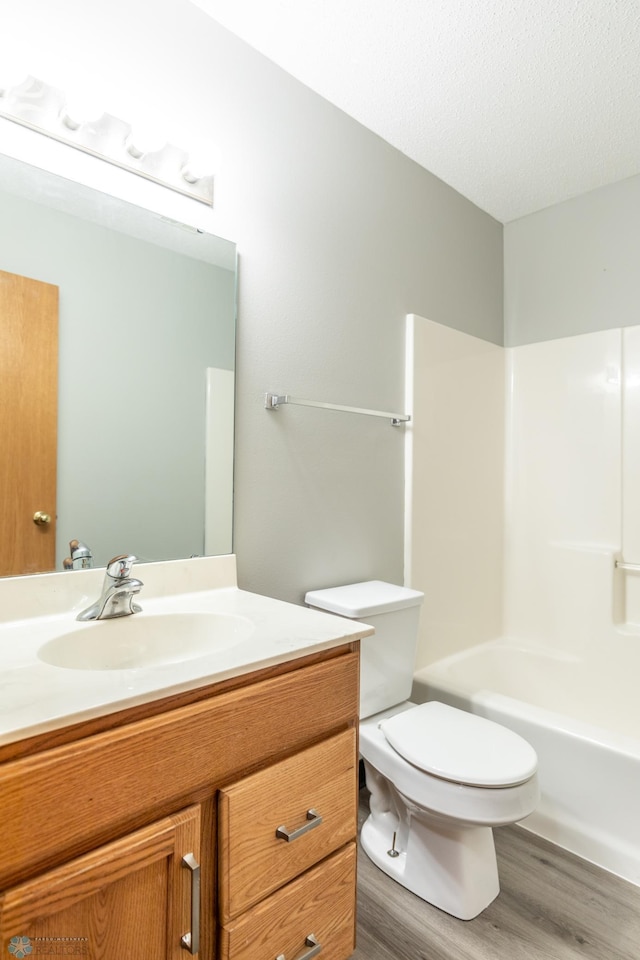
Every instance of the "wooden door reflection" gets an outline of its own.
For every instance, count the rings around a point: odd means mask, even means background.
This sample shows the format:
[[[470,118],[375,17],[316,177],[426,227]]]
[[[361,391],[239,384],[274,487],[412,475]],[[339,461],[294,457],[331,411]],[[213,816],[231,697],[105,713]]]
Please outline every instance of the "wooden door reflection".
[[[55,567],[57,412],[58,363],[58,286],[0,271],[0,576],[48,571]]]

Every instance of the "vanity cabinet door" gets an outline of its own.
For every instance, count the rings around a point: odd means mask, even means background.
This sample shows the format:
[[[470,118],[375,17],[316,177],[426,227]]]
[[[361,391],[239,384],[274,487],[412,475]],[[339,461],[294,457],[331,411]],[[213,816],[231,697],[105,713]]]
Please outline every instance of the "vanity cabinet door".
[[[199,921],[195,907],[200,875],[195,869],[200,853],[200,807],[193,806],[6,891],[0,898],[0,956],[17,958],[43,954],[85,957],[95,960],[184,960],[186,954],[180,938],[189,935],[192,946],[198,947],[199,932],[191,923]]]
[[[357,827],[357,769],[356,730],[351,728],[220,790],[218,807],[219,819],[219,899],[221,920],[226,921],[237,916],[354,838]]]
[[[221,928],[219,960],[271,960],[283,957],[287,960],[295,960],[320,955],[328,960],[346,960],[355,950],[356,845],[352,842],[326,860],[249,910],[238,919]]]

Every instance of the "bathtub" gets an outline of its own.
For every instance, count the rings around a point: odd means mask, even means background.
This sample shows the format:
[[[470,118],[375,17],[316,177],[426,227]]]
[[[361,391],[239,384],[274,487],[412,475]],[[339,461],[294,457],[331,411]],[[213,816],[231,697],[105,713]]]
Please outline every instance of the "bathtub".
[[[607,660],[591,662],[547,648],[505,639],[493,640],[430,664],[414,674],[413,701],[439,700],[503,724],[526,738],[538,752],[541,799],[537,809],[521,826],[640,886],[640,638],[620,636]]]

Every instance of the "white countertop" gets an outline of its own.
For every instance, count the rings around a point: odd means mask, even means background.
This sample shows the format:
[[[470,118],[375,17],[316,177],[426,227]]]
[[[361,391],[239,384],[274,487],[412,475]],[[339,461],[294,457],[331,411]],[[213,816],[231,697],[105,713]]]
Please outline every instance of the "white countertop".
[[[237,644],[194,658],[132,669],[84,670],[50,665],[39,658],[38,651],[49,639],[70,631],[86,631],[88,643],[106,622],[115,631],[118,621],[77,622],[76,614],[99,595],[104,571],[96,570],[0,580],[0,610],[5,611],[0,623],[0,745],[233,677],[320,651],[372,634],[373,630],[365,624],[240,590],[235,584],[235,557],[225,557],[136,565],[135,574],[146,584],[136,599],[144,609],[134,617],[143,618],[172,613],[211,613],[244,617],[251,623]],[[24,616],[28,608],[38,615]],[[176,585],[181,592],[170,592]]]

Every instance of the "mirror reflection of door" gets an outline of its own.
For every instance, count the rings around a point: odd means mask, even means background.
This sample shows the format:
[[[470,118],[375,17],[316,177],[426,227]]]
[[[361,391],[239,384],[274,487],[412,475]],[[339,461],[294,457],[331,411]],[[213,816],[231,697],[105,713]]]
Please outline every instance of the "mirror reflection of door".
[[[54,569],[55,563],[58,336],[58,286],[0,271],[0,576],[34,573]]]

